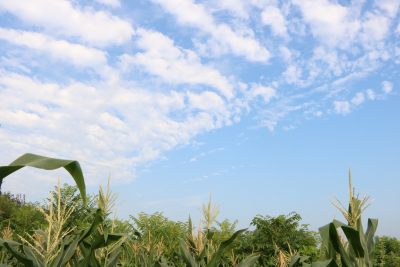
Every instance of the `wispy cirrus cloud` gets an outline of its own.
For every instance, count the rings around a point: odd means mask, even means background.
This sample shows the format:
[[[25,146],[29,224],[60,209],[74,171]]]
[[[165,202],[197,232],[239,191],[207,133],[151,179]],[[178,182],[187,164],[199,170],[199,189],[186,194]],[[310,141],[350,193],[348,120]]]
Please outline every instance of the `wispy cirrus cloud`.
[[[15,45],[20,46],[34,50],[58,60],[60,60],[68,64],[69,63],[77,67],[101,68],[107,65],[107,57],[105,52],[97,49],[88,47],[78,44],[71,43],[63,40],[58,40],[40,33],[16,30],[10,29],[0,28],[0,39],[4,40]]]
[[[126,69],[133,65],[139,68],[144,68],[146,72],[161,77],[165,82],[176,84],[197,84],[210,86],[218,90],[224,97],[231,98],[234,96],[234,85],[216,69],[202,63],[200,57],[193,51],[181,48],[175,45],[173,40],[159,32],[142,29],[137,30],[137,47],[144,52],[139,52],[134,55],[125,54],[121,56],[121,61],[122,67]]]
[[[166,1],[152,0],[164,8],[169,13],[173,14],[179,24],[186,26],[190,26],[195,28],[206,34],[210,39],[205,43],[198,44],[201,46],[205,53],[210,52],[217,55],[232,54],[243,57],[250,61],[261,62],[267,62],[270,57],[270,53],[255,37],[253,32],[249,28],[247,33],[240,33],[232,29],[228,24],[215,22],[213,16],[208,12],[204,6],[191,0],[168,0]],[[176,8],[178,6],[181,8]]]

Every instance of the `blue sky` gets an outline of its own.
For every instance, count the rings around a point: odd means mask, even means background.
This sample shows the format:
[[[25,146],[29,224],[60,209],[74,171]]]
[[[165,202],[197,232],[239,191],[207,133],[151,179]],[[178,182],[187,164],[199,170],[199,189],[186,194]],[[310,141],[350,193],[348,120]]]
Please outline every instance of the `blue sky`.
[[[399,192],[400,182],[400,105],[399,98],[400,30],[398,1],[339,1],[317,0],[310,1],[228,0],[215,1],[175,0],[128,1],[110,0],[76,1],[52,0],[0,1],[0,136],[1,162],[6,164],[25,152],[80,160],[84,169],[89,190],[93,192],[111,176],[112,187],[119,197],[117,214],[122,217],[142,211],[148,212],[161,211],[170,218],[184,220],[190,214],[198,220],[201,206],[212,194],[221,211],[220,218],[238,219],[245,227],[256,214],[275,215],[298,211],[313,229],[340,215],[330,203],[336,196],[344,202],[347,194],[347,169],[352,168],[356,187],[359,192],[369,194],[374,200],[366,215],[380,218],[380,234],[400,236]],[[63,181],[72,182],[63,171],[47,173],[33,170],[24,170],[5,180],[4,189],[17,193],[24,193],[32,200],[43,199],[59,175]]]

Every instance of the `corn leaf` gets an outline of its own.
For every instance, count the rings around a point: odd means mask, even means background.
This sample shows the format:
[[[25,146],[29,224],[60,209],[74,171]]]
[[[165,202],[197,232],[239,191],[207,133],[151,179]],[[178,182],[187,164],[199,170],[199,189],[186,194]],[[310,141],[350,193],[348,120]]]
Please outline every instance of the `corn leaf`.
[[[0,166],[0,190],[1,188],[1,184],[4,178],[18,170],[24,167],[32,167],[47,170],[54,170],[62,167],[70,173],[74,180],[80,192],[81,196],[86,204],[86,190],[84,178],[79,162],[72,160],[68,160],[52,158],[42,156],[33,154],[27,153],[18,158],[7,166]]]
[[[225,252],[231,245],[238,236],[242,233],[248,229],[242,229],[237,231],[229,238],[229,239],[221,243],[220,247],[218,249],[214,254],[211,259],[209,264],[208,267],[218,267],[220,263],[222,257]]]
[[[335,261],[334,259],[330,259],[330,260],[314,262],[311,265],[311,267],[339,267]]]
[[[368,225],[366,233],[366,238],[368,251],[371,253],[374,245],[374,236],[377,229],[378,224],[378,220],[376,219],[368,219]]]
[[[251,255],[247,257],[236,266],[237,267],[250,267],[254,265],[257,261],[260,256],[258,255]]]
[[[190,252],[187,248],[187,247],[184,241],[182,240],[180,240],[180,246],[182,254],[182,258],[183,258],[187,265],[187,266],[194,267],[199,267],[199,265],[193,257]]]
[[[360,240],[360,233],[356,230],[351,227],[346,226],[342,226],[342,229],[347,239],[355,254],[355,257],[358,258],[363,258],[365,253]]]

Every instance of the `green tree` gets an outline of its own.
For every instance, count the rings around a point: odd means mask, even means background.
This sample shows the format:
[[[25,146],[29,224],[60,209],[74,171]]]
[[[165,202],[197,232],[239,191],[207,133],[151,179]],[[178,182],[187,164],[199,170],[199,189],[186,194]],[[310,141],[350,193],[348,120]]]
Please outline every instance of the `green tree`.
[[[77,187],[72,185],[65,184],[60,187],[60,203],[58,203],[58,187],[56,186],[50,193],[52,196],[52,201],[54,210],[57,210],[58,205],[70,207],[74,207],[73,211],[64,225],[65,228],[75,228],[80,230],[86,228],[90,225],[94,218],[96,210],[96,205],[95,200],[99,197],[96,195],[86,195],[87,204],[85,205],[79,191]],[[48,204],[51,200],[49,197],[42,206],[44,210],[48,209]]]
[[[226,240],[230,238],[234,233],[236,231],[236,227],[238,222],[236,221],[231,222],[230,220],[226,219],[222,220],[224,221],[218,222],[217,223],[218,227],[213,228],[214,235],[213,238],[214,241],[219,244]]]
[[[400,266],[400,240],[392,237],[382,236],[384,237],[378,237],[375,239],[376,245],[374,256],[375,260],[374,262],[374,266],[379,267],[396,267]]]
[[[0,230],[4,229],[4,227],[10,226],[16,238],[17,235],[25,236],[38,228],[45,223],[44,215],[38,208],[38,203],[25,202],[21,197],[15,196],[9,193],[4,194],[0,195]]]
[[[301,219],[300,215],[296,213],[291,213],[288,215],[280,215],[276,217],[257,215],[250,224],[256,228],[252,231],[248,231],[243,237],[237,253],[247,255],[254,252],[260,253],[259,264],[262,266],[275,266],[276,262],[275,258],[279,251],[289,252],[293,251],[315,258],[317,254],[317,243],[316,234],[308,229],[308,226],[300,223]]]
[[[172,262],[178,261],[179,257],[178,253],[180,248],[180,239],[184,239],[188,231],[188,227],[186,223],[172,221],[167,218],[160,212],[157,212],[153,214],[139,213],[136,217],[130,216],[135,234],[133,237],[134,242],[137,246],[135,247],[145,248],[148,253],[152,253],[158,256],[163,255],[164,258]]]

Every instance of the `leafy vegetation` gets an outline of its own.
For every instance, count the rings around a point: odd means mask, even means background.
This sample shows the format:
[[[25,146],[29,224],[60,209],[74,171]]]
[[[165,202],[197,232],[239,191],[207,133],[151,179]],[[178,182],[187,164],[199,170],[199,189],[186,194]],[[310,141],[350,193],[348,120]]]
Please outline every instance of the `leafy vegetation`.
[[[127,221],[109,217],[116,200],[109,187],[100,188],[98,195],[86,195],[83,177],[78,162],[53,159],[30,154],[30,157],[21,157],[8,166],[0,167],[0,181],[21,166],[29,166],[44,169],[53,169],[68,166],[72,163],[76,171],[69,171],[78,186],[58,185],[51,193],[45,204],[25,202],[24,198],[7,193],[0,194],[0,266],[89,266],[109,266],[212,267],[235,266],[239,267],[266,266],[292,267],[301,266],[343,266],[356,267],[383,266],[387,267],[400,266],[400,241],[390,237],[374,237],[378,221],[370,218],[365,232],[362,223],[362,213],[369,204],[368,197],[360,198],[356,195],[349,178],[349,203],[347,209],[338,201],[335,205],[344,216],[346,222],[334,221],[320,228],[319,236],[301,222],[301,215],[294,213],[274,217],[260,215],[254,216],[249,229],[236,229],[236,223],[228,220],[218,221],[219,210],[212,202],[211,198],[203,207],[203,218],[195,227],[190,217],[187,222],[172,221],[160,213],[131,215]]]
[[[258,261],[261,266],[276,266],[284,254],[288,255],[294,251],[309,256],[311,260],[315,260],[318,253],[317,246],[317,234],[309,230],[307,225],[300,225],[301,217],[298,213],[292,213],[288,215],[280,215],[276,217],[258,215],[253,219],[251,223],[255,228],[255,230],[247,232],[240,244],[238,253],[250,253],[254,251],[260,252],[261,256]]]
[[[381,267],[395,267],[400,266],[400,240],[392,237],[382,236],[384,237],[377,237],[375,241],[374,262],[374,266]]]

